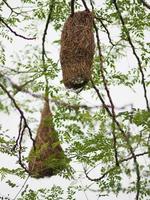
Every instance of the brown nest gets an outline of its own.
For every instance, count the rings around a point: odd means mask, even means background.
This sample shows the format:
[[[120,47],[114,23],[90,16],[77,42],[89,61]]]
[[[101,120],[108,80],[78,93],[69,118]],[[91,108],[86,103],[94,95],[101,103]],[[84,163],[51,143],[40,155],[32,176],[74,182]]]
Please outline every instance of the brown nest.
[[[63,77],[63,81],[66,87],[76,89],[82,87],[90,80],[91,76],[91,68],[93,60],[95,45],[94,41],[93,26],[93,16],[91,12],[87,11],[81,11],[74,13],[74,15],[73,16],[69,16],[65,23],[62,31],[61,40],[60,62],[61,62]]]
[[[28,167],[29,173],[32,177],[37,178],[41,178],[47,176],[49,177],[55,175],[61,171],[65,168],[67,163],[67,159],[65,156],[59,141],[58,136],[55,130],[54,129],[52,122],[52,113],[51,113],[48,100],[46,100],[44,104],[44,107],[41,114],[41,119],[40,124],[38,128],[37,133],[35,140],[35,145],[36,149],[32,148],[29,155],[29,163]]]

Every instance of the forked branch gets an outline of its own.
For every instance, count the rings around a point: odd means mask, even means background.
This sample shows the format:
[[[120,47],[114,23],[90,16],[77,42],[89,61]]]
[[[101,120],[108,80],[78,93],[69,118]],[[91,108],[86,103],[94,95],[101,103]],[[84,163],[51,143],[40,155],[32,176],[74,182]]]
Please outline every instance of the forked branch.
[[[71,16],[75,15],[74,14],[75,0],[71,0],[71,4],[70,2],[71,8]],[[86,11],[90,11],[89,10],[86,4],[85,0],[81,0],[84,6]]]
[[[35,142],[32,136],[32,132],[28,124],[23,112],[18,105],[16,101],[7,89],[0,83],[0,87],[7,95],[14,105],[17,110],[20,114],[20,118],[19,129],[18,136],[16,140],[16,144],[14,146],[13,150],[15,150],[18,145],[19,147],[19,164],[23,167],[26,172],[28,172],[27,168],[25,166],[22,162],[21,153],[22,155],[22,142],[23,136],[27,128],[31,141],[32,140],[34,148],[35,146]]]

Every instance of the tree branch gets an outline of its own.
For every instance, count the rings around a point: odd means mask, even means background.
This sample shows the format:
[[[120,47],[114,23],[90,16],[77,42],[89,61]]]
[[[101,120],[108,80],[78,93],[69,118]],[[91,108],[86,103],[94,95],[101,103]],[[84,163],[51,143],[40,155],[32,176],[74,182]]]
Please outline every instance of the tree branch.
[[[74,12],[74,8],[75,0],[71,0],[70,4],[71,8],[71,16],[73,16],[75,11]],[[86,4],[85,0],[82,0],[82,2],[84,6],[86,11],[89,11],[89,9]]]
[[[93,23],[96,34],[97,41],[97,45],[99,54],[100,64],[100,72],[102,77],[105,90],[107,94],[107,96],[109,100],[111,107],[112,114],[111,112],[111,114],[113,122],[112,121],[113,125],[113,129],[112,132],[114,144],[114,149],[115,155],[116,165],[119,165],[118,160],[118,154],[116,145],[117,143],[117,139],[115,133],[115,127],[116,115],[114,107],[113,101],[111,97],[109,89],[107,85],[107,81],[104,74],[103,58],[103,56],[101,51],[100,40],[98,30],[98,29],[94,20],[93,19]]]
[[[14,200],[16,200],[21,192],[25,186],[30,176],[28,175],[24,182],[22,186],[17,193],[13,199]]]
[[[105,30],[107,34],[109,42],[113,45],[111,46],[115,46],[112,41],[109,30],[108,30],[106,26],[103,22],[103,21],[100,17],[94,16],[94,18],[98,20],[98,22],[99,20],[101,24]],[[94,6],[92,2],[92,0],[90,0],[90,2],[93,12],[94,10]]]
[[[53,11],[54,4],[50,5],[50,8],[46,22],[46,23],[43,35],[42,40],[42,61],[44,65],[45,63],[45,57],[46,53],[45,48],[45,41],[46,37],[49,24],[52,14],[52,9]]]
[[[104,173],[104,174],[97,178],[92,178],[88,176],[88,173],[90,172],[87,172],[84,168],[84,172],[87,178],[91,181],[97,182],[102,180],[104,178],[111,172],[118,168],[119,167],[115,165],[115,166],[110,169]],[[123,160],[119,160],[119,164],[121,164],[130,160],[133,159],[133,156],[130,156],[130,157],[122,159]],[[135,154],[136,157],[145,156],[143,155],[147,155],[150,153],[148,152],[142,152],[144,153]]]
[[[144,0],[140,0],[141,2],[146,8],[150,9],[150,4],[149,4]]]
[[[48,16],[47,18],[45,27],[42,39],[42,55],[43,69],[44,69],[43,71],[45,74],[47,70],[47,66],[45,64],[45,58],[46,54],[45,47],[45,41],[46,37],[49,24],[49,23],[51,19],[53,9],[54,5],[54,4],[53,0],[49,6],[49,11]],[[45,83],[46,81],[45,88],[45,97],[49,98],[48,97],[49,90],[48,87],[48,79],[46,73],[45,76]]]
[[[92,85],[96,92],[99,98],[102,103],[104,108],[105,108],[109,115],[112,119],[113,121],[112,120],[113,130],[112,128],[113,139],[114,147],[115,159],[117,167],[119,165],[118,158],[118,154],[116,144],[117,140],[116,142],[115,128],[114,130],[115,127],[115,123],[116,124],[123,135],[126,139],[126,142],[127,140],[129,147],[130,145],[129,143],[126,135],[122,129],[119,123],[116,119],[116,115],[113,115],[113,114],[109,109],[107,105],[106,106],[105,102],[102,97],[98,89],[95,85],[92,79],[91,81]],[[113,111],[114,113],[114,106],[113,104],[113,108],[111,104],[111,108]]]
[[[85,0],[82,0],[82,2],[84,6],[86,11],[89,11],[89,9],[86,4]]]
[[[122,128],[120,124],[117,120],[116,117],[115,118],[109,109],[106,105],[105,102],[102,97],[98,89],[95,85],[93,81],[91,80],[93,87],[95,90],[98,96],[102,103],[109,115],[114,121],[114,122],[118,128],[119,130],[122,134],[124,138],[131,153],[132,157],[133,158],[136,170],[137,178],[137,191],[136,200],[140,199],[139,198],[140,186],[140,172],[139,165],[136,158],[134,151],[131,145],[130,144],[129,138],[128,137]],[[119,162],[118,163],[119,165]]]
[[[26,40],[34,40],[37,38],[35,37],[31,37],[33,38],[22,36],[24,35],[21,35],[14,31],[0,16],[0,21],[11,31],[14,35]]]
[[[52,102],[56,104],[58,106],[63,106],[70,109],[79,110],[81,108],[88,110],[96,109],[101,108],[105,108],[102,103],[102,105],[95,105],[91,106],[84,104],[73,104],[67,103],[63,101],[52,98],[51,100],[50,98],[50,102]],[[44,99],[44,95],[40,94],[36,94],[31,92],[24,88],[27,84],[31,82],[33,80],[30,80],[21,85],[19,85],[14,82],[8,77],[0,72],[0,76],[1,76],[7,81],[11,84],[12,88],[16,89],[18,91],[16,92],[21,92],[26,93],[34,97],[35,98]],[[132,106],[132,104],[128,104],[126,105],[125,105],[121,107],[115,107],[115,110],[122,110],[127,108],[125,107]],[[112,107],[109,105],[105,105],[108,109]]]
[[[128,41],[132,49],[132,51],[137,61],[140,73],[141,73],[141,80],[144,92],[145,101],[146,101],[147,110],[150,111],[149,103],[148,99],[146,86],[145,81],[145,76],[143,70],[142,64],[140,59],[137,53],[136,52],[135,48],[133,44],[128,30],[125,24],[124,20],[117,4],[116,0],[112,0],[117,12],[123,27],[126,33]]]
[[[104,87],[108,97],[111,107],[112,113],[110,111],[108,107],[107,107],[106,111],[107,110],[112,117],[112,129],[113,141],[115,161],[117,166],[119,166],[118,158],[117,145],[117,140],[115,132],[115,124],[116,116],[113,102],[110,94],[109,89],[107,85],[107,83],[104,73],[103,58],[101,50],[100,41],[98,30],[98,29],[94,20],[93,19],[93,23],[96,34],[97,41],[97,45],[99,54],[100,64],[100,71],[103,81]],[[104,27],[105,28],[108,35],[108,37],[112,45],[114,46],[111,40],[109,31],[107,29],[101,20],[100,21],[101,23]],[[100,97],[100,99],[105,108],[106,108],[105,103],[103,100],[104,99]],[[90,2],[93,12],[94,10],[94,6],[91,0],[90,1]],[[93,81],[92,80],[92,85],[94,85]]]
[[[70,7],[71,5],[71,16],[75,15],[74,14],[74,6],[75,0],[71,0]]]
[[[126,134],[122,128],[119,122],[117,121],[115,111],[114,106],[109,90],[107,86],[107,82],[105,78],[104,71],[103,62],[103,58],[101,50],[100,41],[98,30],[97,26],[96,25],[94,20],[93,19],[93,23],[96,34],[97,41],[97,45],[99,54],[100,64],[100,71],[103,81],[104,87],[108,97],[111,107],[112,113],[106,105],[105,102],[101,96],[101,93],[100,95],[99,91],[92,80],[91,80],[93,87],[95,90],[98,96],[102,103],[109,115],[112,119],[114,123],[114,125],[115,123],[122,134],[130,150],[132,157],[133,157],[136,168],[137,176],[137,185],[139,185],[140,181],[140,176],[139,165],[136,159],[136,157],[134,153],[134,151],[131,145],[130,144],[128,136]],[[113,130],[113,132],[114,148],[115,153],[116,165],[120,164],[118,162],[117,150],[116,145],[116,136]],[[137,191],[139,191],[138,189]]]
[[[27,128],[31,141],[32,140],[34,148],[35,148],[35,142],[32,136],[32,132],[29,126],[28,125],[28,124],[23,112],[18,105],[16,101],[7,89],[0,83],[0,86],[1,88],[7,95],[13,103],[15,107],[18,111],[20,113],[20,117],[19,130],[18,136],[16,140],[16,143],[13,148],[14,151],[19,144],[19,164],[23,167],[26,172],[28,172],[27,168],[26,168],[22,162],[21,156],[22,150],[22,146],[21,146],[24,133]]]
[[[115,45],[112,41],[109,30],[108,29],[101,19],[97,17],[94,17],[99,21],[100,21],[101,24],[105,30],[107,34],[109,42],[110,42],[112,46],[116,46]]]
[[[15,11],[14,10],[8,3],[7,0],[2,0],[11,11],[11,13],[14,13],[18,15],[18,14],[20,14]]]

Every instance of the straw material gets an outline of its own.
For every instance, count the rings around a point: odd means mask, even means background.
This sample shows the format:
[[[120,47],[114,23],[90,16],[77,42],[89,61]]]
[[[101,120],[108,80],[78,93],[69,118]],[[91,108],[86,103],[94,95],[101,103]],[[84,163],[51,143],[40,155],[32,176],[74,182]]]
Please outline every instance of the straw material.
[[[69,88],[77,89],[84,86],[89,80],[91,77],[91,68],[93,60],[95,45],[94,41],[93,26],[93,16],[91,12],[87,11],[81,11],[80,12],[76,12],[73,16],[69,16],[64,25],[61,37],[61,43],[60,60],[62,68],[63,77],[63,81],[66,87]]]
[[[39,127],[37,131],[37,135],[35,141],[35,145],[36,149],[32,148],[29,155],[29,169],[28,169],[31,176],[32,177],[37,178],[41,178],[47,176],[51,176],[55,175],[65,168],[66,164],[66,158],[58,140],[58,136],[52,124],[52,114],[50,110],[49,104],[47,99],[44,104],[44,107],[41,114],[41,119]]]

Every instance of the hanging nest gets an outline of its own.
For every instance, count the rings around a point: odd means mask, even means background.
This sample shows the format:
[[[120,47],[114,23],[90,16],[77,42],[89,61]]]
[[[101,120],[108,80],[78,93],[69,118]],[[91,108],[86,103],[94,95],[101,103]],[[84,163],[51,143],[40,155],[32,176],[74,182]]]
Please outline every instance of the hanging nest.
[[[50,177],[57,174],[61,171],[66,168],[68,161],[68,160],[65,156],[62,148],[59,141],[58,136],[55,130],[54,129],[52,122],[52,113],[51,113],[48,100],[46,100],[44,104],[44,107],[41,114],[41,119],[40,123],[35,140],[35,148],[36,149],[32,148],[29,155],[29,161],[28,170],[31,177],[37,178],[41,178],[46,176]]]
[[[95,45],[94,41],[93,26],[93,16],[91,12],[87,11],[80,11],[75,13],[74,12],[73,16],[69,16],[64,25],[61,37],[61,43],[60,60],[62,68],[63,80],[64,83],[67,88],[70,88],[77,89],[84,86],[89,80],[91,77],[91,68],[93,60]]]

